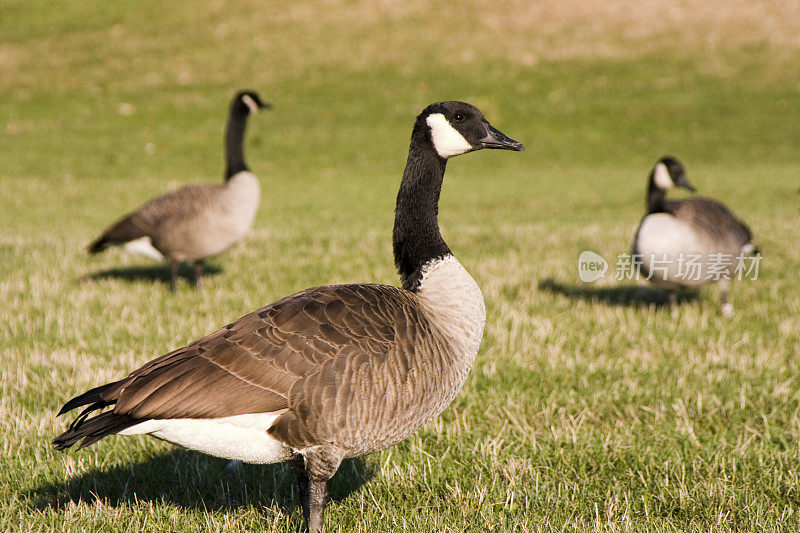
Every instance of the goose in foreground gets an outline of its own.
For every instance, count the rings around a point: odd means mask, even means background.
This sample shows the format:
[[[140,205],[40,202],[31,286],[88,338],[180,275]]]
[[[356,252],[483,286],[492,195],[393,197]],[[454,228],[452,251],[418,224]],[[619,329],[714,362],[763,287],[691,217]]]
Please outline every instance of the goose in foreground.
[[[447,158],[483,148],[523,151],[523,146],[492,127],[478,109],[466,103],[453,101],[431,104],[415,119],[407,162],[397,196],[393,240],[394,259],[402,281],[402,288],[376,284],[331,285],[311,288],[268,305],[195,342],[153,360],[121,380],[96,387],[66,402],[59,414],[87,405],[67,430],[53,441],[60,451],[80,441],[82,448],[110,434],[147,434],[216,456],[251,463],[293,462],[303,510],[311,531],[321,531],[328,482],[344,459],[365,455],[390,447],[445,410],[463,385],[479,348],[485,324],[484,300],[477,284],[450,251],[438,228],[438,204]],[[111,408],[90,418],[93,411]]]
[[[203,273],[203,259],[222,253],[244,237],[251,227],[258,209],[260,198],[260,185],[258,179],[249,169],[244,158],[243,143],[248,116],[271,106],[262,101],[257,93],[250,91],[241,91],[232,99],[226,130],[226,160],[225,183],[187,186],[152,199],[137,210],[114,223],[97,239],[89,245],[88,250],[91,254],[99,253],[111,246],[119,245],[129,251],[156,259],[170,261],[171,289],[176,289],[179,262],[194,262],[196,286],[200,284]]]
[[[665,200],[666,190],[675,187],[682,187],[694,192],[695,188],[688,182],[684,168],[678,160],[667,156],[659,160],[651,171],[648,189],[648,210],[637,231],[633,247],[635,263],[643,274],[650,277],[651,282],[668,291],[671,307],[675,308],[677,300],[676,290],[714,282],[719,284],[723,314],[729,317],[734,309],[728,299],[731,282],[745,256],[758,251],[753,241],[750,229],[722,204],[709,198],[695,197],[682,200]]]

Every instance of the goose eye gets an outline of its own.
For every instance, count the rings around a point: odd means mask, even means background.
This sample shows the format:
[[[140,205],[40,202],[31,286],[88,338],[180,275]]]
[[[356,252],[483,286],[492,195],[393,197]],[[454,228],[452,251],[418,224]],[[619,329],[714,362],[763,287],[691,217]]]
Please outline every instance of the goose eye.
[[[460,113],[456,113],[455,115],[454,113],[454,119],[455,121],[460,122],[464,120],[465,118],[465,116],[464,115]]]

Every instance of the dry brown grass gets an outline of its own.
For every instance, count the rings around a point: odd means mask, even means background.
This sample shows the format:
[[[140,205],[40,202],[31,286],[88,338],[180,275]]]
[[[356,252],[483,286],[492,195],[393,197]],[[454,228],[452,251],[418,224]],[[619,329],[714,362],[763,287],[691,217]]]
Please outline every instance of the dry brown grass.
[[[797,50],[800,46],[800,2],[793,0],[728,1],[714,0],[702,2],[690,0],[664,1],[589,0],[571,1],[549,0],[511,0],[500,4],[477,0],[441,4],[432,14],[426,1],[386,0],[382,2],[330,0],[322,3],[292,5],[286,12],[270,12],[268,16],[278,15],[277,21],[303,25],[318,37],[330,36],[334,41],[338,32],[354,37],[375,25],[389,23],[397,30],[384,38],[400,38],[390,47],[375,46],[371,55],[389,57],[427,38],[442,44],[441,37],[451,35],[453,39],[443,39],[449,58],[465,60],[495,54],[525,63],[541,58],[547,60],[625,56],[657,51],[665,47],[684,51],[700,49],[733,51],[753,45],[766,45]],[[335,19],[318,17],[320,11],[335,12],[341,16]]]
[[[309,82],[316,80],[315,68],[337,68],[360,73],[387,66],[408,73],[426,64],[452,68],[477,62],[495,61],[527,67],[543,62],[582,59],[628,59],[650,54],[707,57],[707,68],[715,74],[736,74],[728,55],[766,47],[778,69],[800,50],[800,2],[793,0],[627,1],[623,0],[543,1],[510,0],[499,4],[476,0],[442,3],[432,10],[426,0],[401,0],[367,1],[326,0],[319,2],[239,2],[235,11],[221,1],[179,7],[164,24],[151,26],[133,14],[111,26],[88,25],[79,29],[80,37],[69,44],[70,48],[84,50],[99,46],[106,50],[102,69],[88,69],[76,54],[65,53],[63,36],[38,29],[24,42],[3,42],[0,36],[0,65],[4,71],[0,87],[31,83],[47,71],[57,87],[73,87],[119,83],[121,87],[154,87],[173,84],[184,86],[216,80],[216,72],[250,63],[255,55],[261,58],[270,79],[281,79],[287,71],[306,70]],[[161,69],[145,71],[147,56],[157,52],[153,45],[166,33],[180,34],[186,48],[171,54]],[[145,24],[145,32],[131,31],[132,24]]]

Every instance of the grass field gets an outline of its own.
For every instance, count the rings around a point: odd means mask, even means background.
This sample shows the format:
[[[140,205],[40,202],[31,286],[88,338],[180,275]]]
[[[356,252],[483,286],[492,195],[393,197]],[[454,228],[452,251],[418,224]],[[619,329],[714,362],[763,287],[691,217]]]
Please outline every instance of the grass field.
[[[439,212],[444,237],[484,291],[488,317],[482,348],[464,389],[442,416],[393,449],[345,464],[332,482],[334,499],[325,514],[329,531],[796,531],[800,526],[800,279],[800,193],[800,4],[794,1],[621,2],[466,2],[431,7],[425,1],[221,2],[58,2],[4,0],[0,5],[0,443],[0,529],[6,531],[296,531],[303,525],[292,474],[285,465],[225,468],[227,463],[152,439],[112,437],[82,451],[55,452],[49,442],[67,423],[54,417],[62,402],[291,292],[322,283],[365,281],[397,283],[391,256],[392,211],[414,118],[428,102],[458,98],[478,105],[495,126],[526,145],[525,153],[479,152],[450,161]],[[734,318],[722,318],[713,287],[685,300],[674,317],[664,306],[665,296],[645,285],[608,279],[588,286],[578,280],[576,258],[586,248],[611,258],[627,250],[643,210],[646,175],[657,157],[669,153],[681,158],[700,193],[720,199],[751,225],[764,254],[759,279],[733,285]],[[185,282],[172,295],[163,266],[115,251],[90,259],[82,249],[105,225],[151,196],[185,183],[221,180],[222,130],[229,97],[239,88],[253,87],[276,106],[250,123],[247,154],[265,194],[253,232],[243,244],[212,262],[213,272],[199,292]]]

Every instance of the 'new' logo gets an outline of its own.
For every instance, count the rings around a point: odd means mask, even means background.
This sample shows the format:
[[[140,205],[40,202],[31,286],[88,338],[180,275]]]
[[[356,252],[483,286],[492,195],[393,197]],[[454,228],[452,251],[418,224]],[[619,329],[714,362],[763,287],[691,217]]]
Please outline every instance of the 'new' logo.
[[[578,259],[578,272],[580,280],[587,283],[596,281],[604,277],[608,269],[608,262],[600,255],[592,251],[582,251]]]

